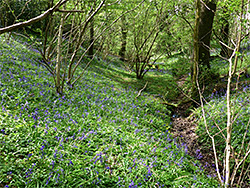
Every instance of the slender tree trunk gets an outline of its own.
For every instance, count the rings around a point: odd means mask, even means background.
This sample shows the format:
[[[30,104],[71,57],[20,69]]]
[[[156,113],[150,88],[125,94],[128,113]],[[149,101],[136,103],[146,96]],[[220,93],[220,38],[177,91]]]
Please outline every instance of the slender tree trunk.
[[[126,50],[127,40],[127,34],[126,23],[125,23],[126,21],[124,15],[121,19],[122,23],[121,28],[121,36],[122,34],[121,39],[122,42],[121,43],[121,48],[119,53],[120,57],[120,58],[123,62],[125,59]]]
[[[56,68],[56,92],[60,94],[62,94],[63,90],[62,92],[61,87],[62,89],[61,84],[61,78],[60,73],[61,69],[62,53],[61,49],[62,43],[62,37],[63,29],[62,29],[64,22],[64,13],[61,18],[59,29],[58,37],[57,50]]]
[[[242,34],[242,23],[243,25],[242,21],[244,18],[244,0],[242,0],[241,3],[241,11],[239,25],[238,31],[237,44],[236,51],[238,52],[240,51],[240,47]],[[234,60],[234,66],[232,74],[233,75],[235,74],[237,69],[238,59],[239,57],[237,53],[236,56]]]
[[[90,57],[91,59],[94,54],[94,43],[93,45],[94,39],[94,20],[93,17],[90,23],[90,47],[88,53],[88,54]]]
[[[227,88],[227,131],[226,146],[225,151],[226,155],[225,160],[225,188],[229,187],[230,183],[230,168],[231,150],[231,138],[232,130],[231,113],[230,95],[230,87],[232,76],[232,57],[230,57],[229,62],[229,72]]]

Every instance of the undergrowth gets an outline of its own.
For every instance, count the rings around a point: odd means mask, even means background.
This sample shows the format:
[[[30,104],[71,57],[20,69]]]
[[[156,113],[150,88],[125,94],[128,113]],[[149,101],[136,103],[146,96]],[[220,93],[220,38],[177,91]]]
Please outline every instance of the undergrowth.
[[[218,182],[212,177],[206,175],[202,166],[188,155],[186,145],[180,143],[169,134],[170,124],[170,113],[165,106],[143,95],[136,99],[137,91],[128,85],[124,87],[112,77],[108,77],[107,72],[98,65],[98,61],[87,71],[84,77],[72,91],[66,88],[63,96],[56,95],[51,75],[35,60],[40,58],[36,50],[27,49],[25,45],[12,40],[8,43],[1,37],[0,54],[0,75],[1,79],[0,86],[1,93],[0,98],[1,105],[0,116],[0,186],[5,187],[218,187]],[[110,66],[110,70],[121,71],[114,66]],[[100,62],[100,64],[109,66],[110,62]]]

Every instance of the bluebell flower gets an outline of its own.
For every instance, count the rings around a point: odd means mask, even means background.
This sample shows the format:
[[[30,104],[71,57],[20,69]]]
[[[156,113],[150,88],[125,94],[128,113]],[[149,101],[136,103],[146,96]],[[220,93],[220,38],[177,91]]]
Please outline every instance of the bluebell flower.
[[[69,160],[69,165],[74,165],[72,161],[71,160],[70,158]]]
[[[40,149],[41,150],[43,150],[45,148],[44,144]]]

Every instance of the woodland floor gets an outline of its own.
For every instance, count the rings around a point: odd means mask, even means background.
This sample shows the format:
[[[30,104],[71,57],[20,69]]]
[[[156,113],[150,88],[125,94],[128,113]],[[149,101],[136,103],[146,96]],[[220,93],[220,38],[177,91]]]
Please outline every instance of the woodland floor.
[[[210,176],[217,177],[217,176],[214,159],[214,153],[212,147],[208,148],[203,147],[201,143],[198,142],[198,136],[195,132],[197,125],[195,122],[195,118],[191,117],[172,117],[172,132],[174,137],[179,139],[179,141],[186,144],[188,148],[188,154],[193,157],[200,161],[201,166]],[[248,182],[243,182],[243,184],[241,184],[241,187],[248,188],[250,188],[250,184],[246,183]],[[220,162],[219,165],[220,170],[223,170],[223,166]],[[238,182],[239,176],[238,178],[236,174],[235,181],[236,182]],[[239,186],[234,185],[233,187],[237,187]]]
[[[172,129],[171,131],[174,137],[178,139],[181,142],[186,144],[188,148],[188,154],[193,157],[197,159],[200,163],[203,169],[210,175],[215,177],[217,176],[214,157],[214,154],[211,143],[211,147],[204,147],[198,140],[199,136],[195,133],[197,128],[196,118],[192,116],[191,112],[187,113],[187,109],[191,109],[190,108],[192,104],[192,100],[191,102],[181,104],[177,106],[177,107],[173,109],[174,116],[171,117],[172,123]],[[231,87],[235,89],[235,88],[242,89],[242,85],[249,82],[245,81],[243,82],[238,82],[238,84],[232,84]],[[217,84],[214,86],[214,90],[226,89],[226,83],[222,84]],[[180,101],[187,97],[182,93],[172,102],[176,104]],[[181,88],[187,78],[183,77],[176,81],[178,85]],[[250,188],[250,184],[243,183],[245,184],[240,185],[245,188]],[[223,170],[223,165],[219,160],[219,164],[220,171]],[[238,176],[235,177],[235,182],[237,182]],[[232,187],[237,187],[236,185]]]
[[[174,137],[179,139],[179,140],[187,145],[189,155],[196,158],[198,160],[199,160],[203,167],[209,174],[213,175],[217,172],[215,170],[213,150],[204,150],[202,146],[198,141],[198,135],[194,132],[196,132],[197,125],[195,122],[195,118],[191,116],[190,112],[188,113],[187,114],[187,109],[191,108],[192,102],[191,100],[190,102],[181,104],[177,106],[177,107],[173,109],[174,115],[173,117],[172,115],[172,128],[171,132],[172,132]],[[176,81],[179,88],[183,88],[182,87],[186,80],[186,77],[183,77]],[[182,100],[186,97],[184,93],[182,93],[175,99],[174,103],[177,103]]]

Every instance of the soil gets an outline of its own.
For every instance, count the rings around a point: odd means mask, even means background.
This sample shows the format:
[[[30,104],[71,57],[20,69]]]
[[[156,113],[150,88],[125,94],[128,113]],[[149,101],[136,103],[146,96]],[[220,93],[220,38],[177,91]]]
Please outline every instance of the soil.
[[[176,117],[172,118],[172,133],[175,138],[178,138],[179,141],[186,144],[188,149],[188,154],[193,157],[197,159],[200,163],[203,169],[209,173],[207,174],[213,175],[211,176],[216,175],[214,160],[214,156],[213,151],[208,149],[204,149],[200,143],[198,141],[198,136],[195,132],[197,127],[197,125],[194,118],[184,117]]]
[[[173,114],[171,119],[172,121],[172,129],[171,131],[174,137],[177,138],[181,142],[186,144],[188,148],[188,154],[193,157],[197,159],[200,163],[202,167],[207,173],[213,177],[217,176],[214,159],[214,155],[212,147],[211,148],[203,147],[201,143],[199,143],[198,138],[199,136],[195,133],[197,128],[197,125],[195,117],[190,113],[190,109],[189,111],[186,110],[191,108],[192,106],[192,101],[188,102],[190,103],[184,103],[179,105],[175,108],[173,110]],[[184,94],[180,94],[173,102],[177,104],[179,100],[180,101],[184,99],[183,98],[187,97]],[[177,83],[180,88],[184,83],[185,78],[181,78]],[[223,169],[223,167],[221,163],[219,163],[219,167],[221,172]],[[244,187],[250,187],[250,185],[244,183],[245,184],[240,186]],[[235,177],[235,182],[237,182],[238,177]],[[241,84],[239,84],[240,89],[241,88]]]
[[[206,151],[198,141],[198,135],[195,133],[197,128],[197,125],[195,121],[195,117],[191,116],[191,111],[186,109],[188,109],[192,108],[193,102],[190,100],[186,100],[190,102],[182,103],[172,110],[173,112],[172,119],[171,117],[172,123],[172,129],[171,131],[174,137],[181,141],[181,142],[186,144],[188,148],[188,154],[193,157],[197,159],[199,161],[203,168],[205,170],[210,174],[212,175],[216,175],[215,167],[214,162],[214,155],[212,150],[206,149]],[[186,98],[185,94],[182,91],[179,96],[175,99],[174,103],[179,103],[176,101],[181,101]],[[177,84],[181,89],[186,80],[186,77],[181,77],[177,82]]]

